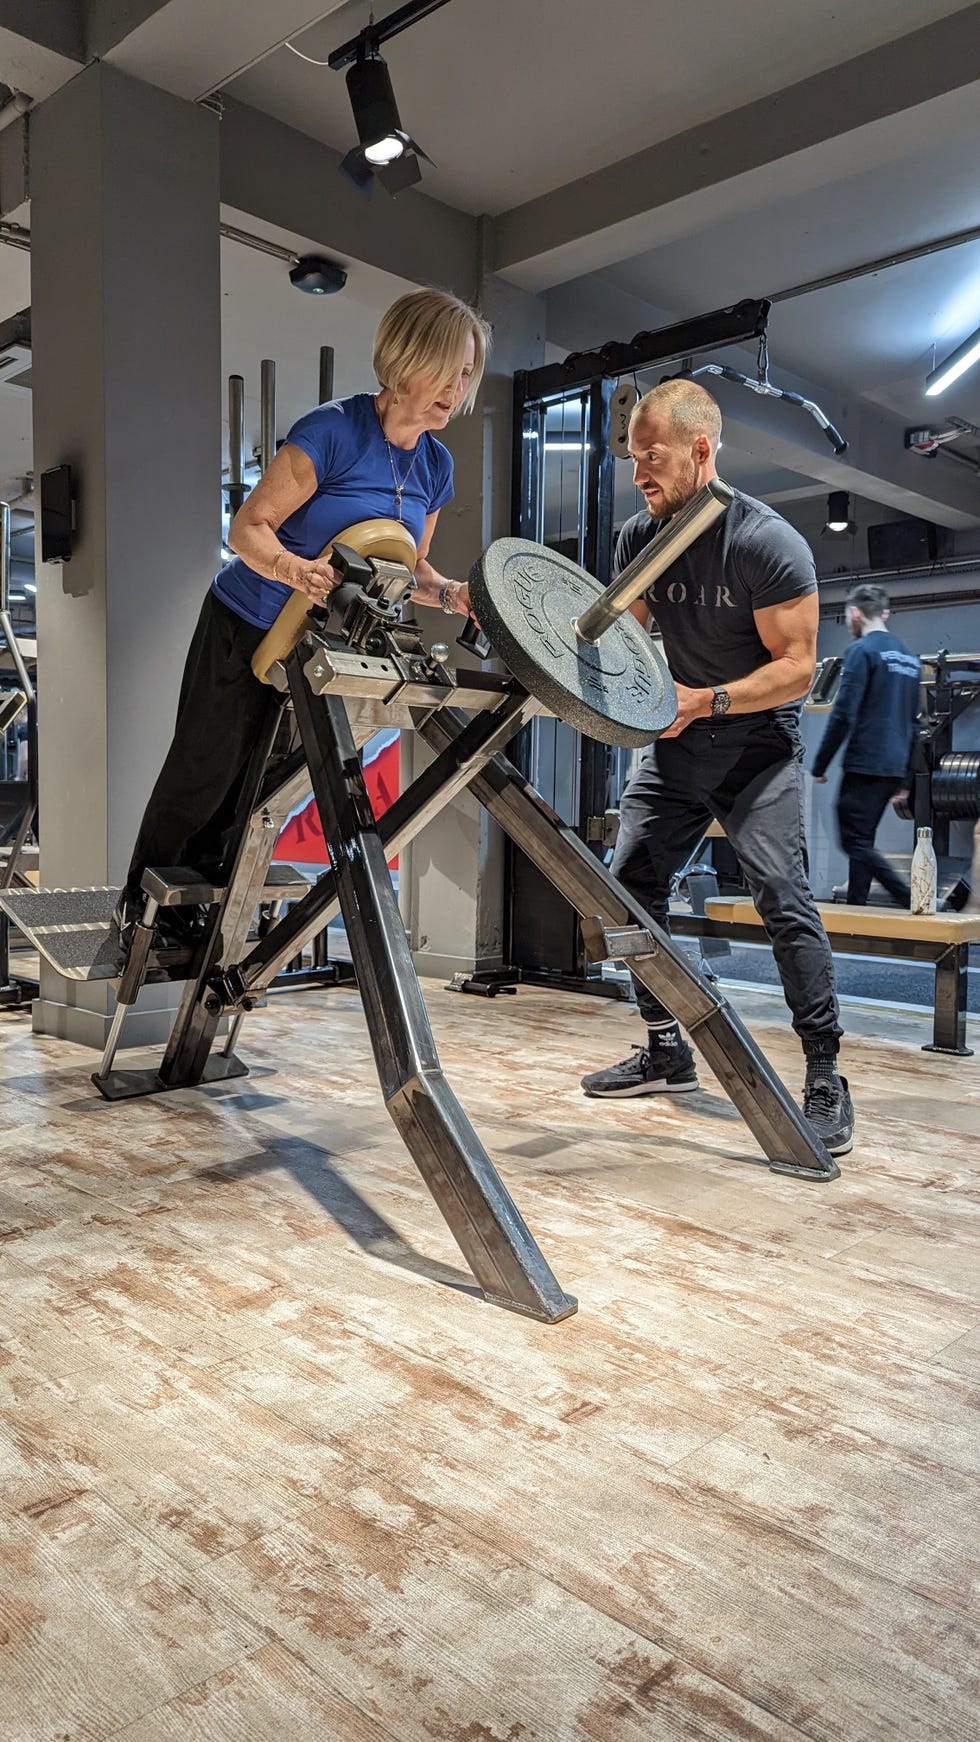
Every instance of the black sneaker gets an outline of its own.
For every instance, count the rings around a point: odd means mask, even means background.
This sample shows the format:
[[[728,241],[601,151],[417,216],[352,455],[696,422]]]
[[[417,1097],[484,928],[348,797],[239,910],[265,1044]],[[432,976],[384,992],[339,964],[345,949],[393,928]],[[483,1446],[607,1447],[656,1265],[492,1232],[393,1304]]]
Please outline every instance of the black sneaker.
[[[853,1108],[846,1079],[839,1077],[830,1078],[822,1077],[807,1082],[804,1091],[803,1111],[805,1117],[830,1154],[836,1156],[848,1153],[853,1145]]]
[[[589,1096],[620,1098],[659,1093],[680,1093],[698,1089],[699,1085],[692,1052],[684,1041],[669,1049],[640,1047],[625,1061],[586,1076],[580,1081],[584,1092]]]
[[[159,909],[154,922],[153,948],[159,950],[185,950],[194,948],[206,932],[209,913],[207,906],[192,905],[183,907]],[[123,890],[113,912],[112,923],[118,935],[118,960],[121,965],[125,963],[131,948],[136,927],[142,920],[147,906],[144,895],[133,897]]]
[[[187,948],[196,946],[207,929],[210,909],[201,903],[174,907],[162,907],[158,910],[154,924],[156,936],[162,948]]]
[[[971,886],[965,879],[961,878],[953,886],[939,906],[939,912],[961,912],[966,906],[971,894]]]

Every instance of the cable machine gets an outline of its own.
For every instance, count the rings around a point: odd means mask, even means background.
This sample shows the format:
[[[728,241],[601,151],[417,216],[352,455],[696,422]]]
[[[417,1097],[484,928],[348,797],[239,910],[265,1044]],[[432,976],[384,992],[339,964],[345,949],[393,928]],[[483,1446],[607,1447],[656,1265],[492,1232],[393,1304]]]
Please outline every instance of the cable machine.
[[[721,347],[765,340],[770,303],[766,299],[746,301],[667,328],[639,333],[629,343],[610,342],[594,352],[571,354],[561,362],[516,374],[514,391],[512,528],[515,534],[560,550],[606,585],[610,579],[614,546],[615,457],[610,445],[614,398],[619,378],[681,360],[687,369],[694,357]],[[490,991],[506,978],[617,998],[629,997],[625,982],[604,976],[601,965],[589,960],[576,914],[515,844],[507,843],[505,865],[505,976],[491,976]],[[522,733],[512,751],[512,760],[601,863],[614,843],[617,819],[614,808],[633,764],[633,753],[584,737],[561,720],[535,718]]]

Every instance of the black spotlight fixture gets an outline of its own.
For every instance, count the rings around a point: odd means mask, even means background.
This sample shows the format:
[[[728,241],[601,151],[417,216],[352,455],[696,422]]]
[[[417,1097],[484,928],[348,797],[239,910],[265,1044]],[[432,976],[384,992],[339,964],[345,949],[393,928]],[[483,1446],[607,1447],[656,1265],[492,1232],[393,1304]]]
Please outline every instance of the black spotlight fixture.
[[[827,518],[824,528],[825,532],[836,535],[853,534],[856,530],[856,524],[850,519],[850,499],[848,491],[833,491],[828,494],[827,505]]]
[[[375,179],[393,196],[422,179],[419,158],[432,162],[423,150],[403,129],[386,61],[372,47],[364,46],[345,76],[360,144],[345,155],[339,168],[365,198],[370,198]]]
[[[365,198],[370,198],[376,180],[393,196],[422,179],[419,158],[430,164],[432,160],[403,128],[387,66],[379,51],[380,45],[446,4],[448,0],[406,0],[396,11],[378,22],[373,21],[358,35],[331,53],[326,64],[334,71],[347,67],[346,80],[359,142],[343,159],[339,168]]]
[[[304,292],[315,295],[329,295],[342,291],[347,281],[347,270],[324,256],[308,255],[298,259],[289,272],[290,282]]]

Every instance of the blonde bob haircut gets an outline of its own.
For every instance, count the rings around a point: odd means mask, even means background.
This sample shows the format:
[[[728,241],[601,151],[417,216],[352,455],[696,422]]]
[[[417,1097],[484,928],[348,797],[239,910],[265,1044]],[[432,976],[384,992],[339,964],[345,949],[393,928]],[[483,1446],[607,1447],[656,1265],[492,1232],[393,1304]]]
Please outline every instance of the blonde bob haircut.
[[[383,315],[374,338],[373,366],[379,385],[396,393],[400,385],[418,377],[442,380],[452,376],[460,367],[469,337],[474,340],[474,365],[467,392],[456,411],[470,412],[482,377],[490,339],[490,327],[471,307],[451,294],[434,289],[422,289],[400,296]]]

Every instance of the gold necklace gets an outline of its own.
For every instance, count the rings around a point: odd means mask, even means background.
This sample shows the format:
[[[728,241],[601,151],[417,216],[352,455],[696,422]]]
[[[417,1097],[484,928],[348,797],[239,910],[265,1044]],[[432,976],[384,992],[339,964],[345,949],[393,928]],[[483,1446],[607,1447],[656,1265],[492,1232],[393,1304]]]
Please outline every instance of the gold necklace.
[[[375,399],[375,408],[388,456],[392,476],[397,514],[399,522],[403,521],[402,497],[419,457],[420,437],[416,445],[412,459],[404,478],[399,478],[393,456],[393,446],[386,434],[380,410]]]

